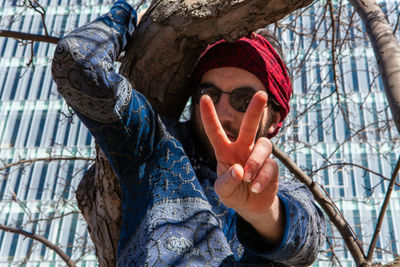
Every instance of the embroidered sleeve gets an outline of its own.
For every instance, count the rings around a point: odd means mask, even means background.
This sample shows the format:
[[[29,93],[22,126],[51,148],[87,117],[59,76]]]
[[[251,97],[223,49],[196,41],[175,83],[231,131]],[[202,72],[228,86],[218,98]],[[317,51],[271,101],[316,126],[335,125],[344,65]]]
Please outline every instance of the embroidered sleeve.
[[[283,180],[280,185],[280,189],[278,192],[278,196],[284,206],[286,222],[284,235],[279,247],[271,248],[249,223],[238,217],[237,228],[238,237],[241,243],[252,253],[283,264],[293,266],[307,266],[313,263],[317,256],[318,252],[324,241],[325,235],[325,221],[323,213],[314,203],[312,195],[304,185],[297,183],[291,183]]]
[[[124,48],[133,31],[136,24],[136,13],[126,2],[120,0],[115,3],[110,12],[100,17],[94,21],[82,27],[75,30],[62,39],[58,44],[55,52],[52,67],[52,73],[59,92],[73,109],[83,115],[95,121],[106,123],[117,121],[121,118],[121,114],[127,107],[131,99],[132,89],[130,84],[125,78],[114,71],[113,62]]]
[[[52,67],[52,73],[59,92],[64,98],[68,105],[72,107],[91,132],[100,146],[107,154],[114,169],[120,177],[129,172],[131,165],[146,160],[154,149],[157,136],[158,118],[152,108],[143,95],[134,90],[127,79],[115,71],[113,63],[118,56],[124,49],[135,28],[136,22],[136,13],[132,7],[123,0],[119,0],[113,6],[109,12],[90,23],[71,32],[58,43],[54,56]]]
[[[220,266],[221,262],[232,260],[232,252],[220,226],[220,220],[214,213],[196,177],[190,162],[181,145],[168,131],[164,124],[152,108],[143,95],[132,89],[130,83],[113,69],[113,62],[125,46],[132,33],[136,20],[136,14],[125,1],[120,0],[114,5],[109,13],[74,31],[61,40],[58,45],[54,57],[52,71],[58,90],[88,128],[106,154],[121,183],[122,221],[121,232],[118,245],[118,266]]]

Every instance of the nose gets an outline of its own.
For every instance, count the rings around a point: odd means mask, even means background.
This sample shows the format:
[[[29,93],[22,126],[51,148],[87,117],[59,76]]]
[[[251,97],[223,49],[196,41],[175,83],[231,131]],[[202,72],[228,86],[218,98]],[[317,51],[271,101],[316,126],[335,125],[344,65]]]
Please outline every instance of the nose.
[[[214,104],[219,119],[222,125],[231,124],[233,121],[233,111],[234,111],[230,104],[229,99],[230,95],[226,94],[222,94],[220,97],[220,98],[217,103]]]

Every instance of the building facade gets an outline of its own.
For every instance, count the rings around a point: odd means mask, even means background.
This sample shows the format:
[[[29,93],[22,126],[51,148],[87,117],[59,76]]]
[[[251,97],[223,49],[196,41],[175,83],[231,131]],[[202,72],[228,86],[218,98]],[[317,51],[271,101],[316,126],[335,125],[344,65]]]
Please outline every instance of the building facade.
[[[349,4],[343,1],[332,1],[332,6],[339,19],[334,28],[328,20],[329,6],[323,1],[292,15],[270,29],[276,33],[282,42],[285,56],[293,77],[294,95],[291,104],[291,113],[283,130],[275,141],[318,183],[329,193],[367,250],[388,184],[385,178],[390,178],[400,153],[399,135],[393,123],[381,80],[378,74],[372,49],[364,34],[363,26],[355,17]],[[94,141],[89,132],[71,112],[58,94],[51,76],[51,60],[56,45],[47,43],[22,43],[10,38],[0,38],[0,224],[16,227],[41,235],[61,248],[80,266],[96,266],[96,259],[85,222],[79,213],[74,193],[84,172],[92,162],[95,155]],[[0,30],[10,30],[44,35],[47,31],[49,35],[59,37],[107,12],[114,1],[104,0],[49,0],[41,1],[45,15],[21,5],[23,1],[0,0]],[[60,266],[65,265],[57,254],[42,244],[17,234],[0,231],[0,266],[8,266],[25,263],[29,266]],[[400,187],[396,186],[382,227],[375,259],[387,263],[400,253]],[[327,242],[316,266],[329,265],[329,261],[337,255],[343,265],[353,266],[351,257],[338,233],[330,226]],[[395,25],[400,10],[398,1],[389,0],[381,3],[390,21]],[[282,176],[291,177],[287,170],[281,169]],[[23,163],[8,168],[4,167],[15,163]],[[335,48],[333,54],[331,49],[334,42]],[[395,35],[400,38],[399,29]]]
[[[393,172],[399,156],[399,134],[394,125],[385,94],[383,84],[377,68],[375,56],[364,26],[348,1],[317,2],[308,8],[292,14],[278,25],[270,27],[281,39],[285,56],[293,75],[294,94],[291,104],[292,111],[287,122],[288,126],[277,143],[329,194],[352,227],[366,254],[373,235],[378,216]],[[388,262],[400,254],[400,195],[399,178],[397,180],[379,237],[375,254],[375,261]],[[328,239],[325,245],[325,253],[320,254],[318,265],[324,266],[337,257],[343,265],[354,266],[351,255],[345,248],[344,241],[332,225],[328,229]],[[400,9],[398,1],[380,1],[379,3],[392,26],[399,41],[400,33],[397,26]]]

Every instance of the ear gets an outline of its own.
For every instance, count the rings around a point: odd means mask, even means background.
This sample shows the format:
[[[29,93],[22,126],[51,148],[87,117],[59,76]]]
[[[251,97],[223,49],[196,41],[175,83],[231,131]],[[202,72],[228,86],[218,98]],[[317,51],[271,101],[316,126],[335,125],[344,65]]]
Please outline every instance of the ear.
[[[271,124],[268,129],[268,134],[273,134],[279,123],[281,118],[281,116],[280,112],[273,112],[271,123]]]

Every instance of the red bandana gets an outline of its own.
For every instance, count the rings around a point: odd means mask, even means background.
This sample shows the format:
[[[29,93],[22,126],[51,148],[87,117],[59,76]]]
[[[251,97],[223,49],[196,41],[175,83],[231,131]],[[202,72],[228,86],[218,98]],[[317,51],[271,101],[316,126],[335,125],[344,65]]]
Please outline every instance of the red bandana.
[[[221,40],[207,47],[207,48],[200,57],[193,73],[193,84],[199,83],[204,73],[211,69],[222,67],[237,67],[245,70],[255,75],[262,82],[265,87],[280,105],[280,111],[281,119],[279,124],[274,133],[267,137],[271,138],[276,135],[282,125],[282,122],[286,117],[290,110],[289,103],[292,91],[291,83],[284,64],[280,57],[267,40],[259,34],[252,33],[251,36],[242,38],[233,43],[229,43],[224,40]]]

